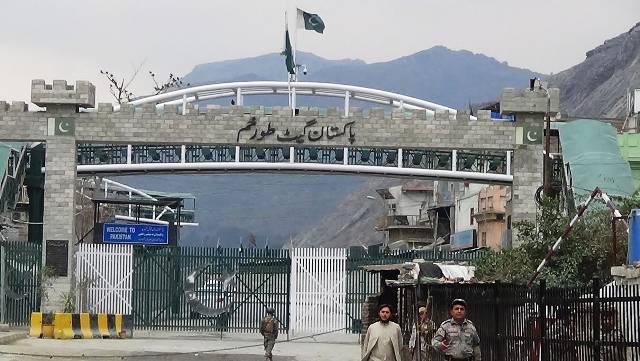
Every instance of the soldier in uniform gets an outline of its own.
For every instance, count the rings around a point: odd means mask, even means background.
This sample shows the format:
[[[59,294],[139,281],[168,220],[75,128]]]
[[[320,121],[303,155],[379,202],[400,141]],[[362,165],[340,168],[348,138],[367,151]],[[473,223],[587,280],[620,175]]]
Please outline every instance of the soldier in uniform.
[[[275,309],[271,307],[266,310],[267,314],[261,321],[260,332],[264,339],[265,357],[266,361],[272,361],[272,351],[274,347],[278,334],[278,322],[275,317]]]
[[[600,346],[600,361],[626,361],[626,349],[624,345],[625,339],[624,334],[617,327],[617,310],[613,307],[604,307],[601,311],[601,339],[603,343],[611,342],[619,344],[605,344]]]
[[[431,341],[436,330],[436,325],[430,318],[430,316],[426,307],[419,307],[419,315],[420,319],[417,332],[415,325],[413,326],[409,345],[413,360],[418,360],[418,354],[420,354],[420,361],[427,361],[431,360],[431,356],[429,352],[431,348]],[[416,341],[419,336],[420,348],[418,351],[416,348]]]
[[[451,302],[449,311],[451,316],[449,320],[444,321],[437,330],[432,341],[432,346],[444,354],[447,361],[481,361],[480,340],[476,329],[472,322],[466,318],[466,302],[462,299],[456,299]]]

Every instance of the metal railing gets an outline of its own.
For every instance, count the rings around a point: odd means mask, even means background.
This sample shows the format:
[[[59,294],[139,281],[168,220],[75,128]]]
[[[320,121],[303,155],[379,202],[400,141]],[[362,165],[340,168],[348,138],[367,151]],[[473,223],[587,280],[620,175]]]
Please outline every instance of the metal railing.
[[[289,103],[293,116],[298,105],[296,100],[298,95],[340,98],[344,99],[344,116],[349,117],[349,104],[352,99],[404,109],[422,110],[431,114],[437,111],[448,111],[451,117],[456,115],[456,110],[439,104],[408,96],[381,90],[350,85],[314,82],[296,82],[292,83],[277,81],[250,81],[203,85],[186,88],[133,100],[127,104],[136,106],[147,104],[154,104],[158,106],[174,104],[182,106],[182,113],[186,114],[187,104],[207,100],[225,98],[233,98],[236,105],[244,105],[244,96],[259,95],[272,95],[281,96],[285,95],[289,97]],[[119,110],[120,106],[115,106],[114,110]]]
[[[404,226],[409,227],[416,227],[433,228],[431,223],[427,218],[423,218],[419,215],[389,215],[381,219],[382,221],[378,228],[400,227]]]
[[[77,148],[78,173],[132,173],[141,172],[225,170],[263,170],[337,172],[426,177],[449,179],[463,179],[473,181],[510,184],[513,180],[510,164],[513,151],[484,151],[402,148],[352,146],[348,147],[253,145],[212,144],[208,145],[142,144],[123,145],[119,144],[79,144]]]

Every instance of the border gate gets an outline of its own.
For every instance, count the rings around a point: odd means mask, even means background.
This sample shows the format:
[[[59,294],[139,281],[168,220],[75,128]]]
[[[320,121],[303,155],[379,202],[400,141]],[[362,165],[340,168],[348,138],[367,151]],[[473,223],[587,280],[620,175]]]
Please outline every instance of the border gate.
[[[399,263],[416,258],[437,261],[456,260],[468,262],[479,255],[433,251],[408,251],[369,255],[359,249],[306,248],[293,250],[183,247],[151,247],[124,245],[105,245],[87,244],[81,245],[76,257],[76,303],[78,312],[98,312],[132,314],[135,329],[190,330],[214,330],[222,332],[258,332],[259,323],[267,307],[274,307],[283,332],[299,335],[341,331],[359,333],[362,328],[361,311],[367,296],[374,295],[381,291],[380,275],[364,271],[360,266],[374,264]],[[203,308],[218,310],[210,315],[193,305],[194,297]]]
[[[347,315],[346,304],[346,271],[347,249],[304,248],[292,250],[291,289],[291,334],[312,334],[336,331],[344,329],[344,321]]]
[[[76,304],[79,312],[118,314],[132,314],[132,299],[133,247],[129,245],[113,245],[81,244],[76,255]]]

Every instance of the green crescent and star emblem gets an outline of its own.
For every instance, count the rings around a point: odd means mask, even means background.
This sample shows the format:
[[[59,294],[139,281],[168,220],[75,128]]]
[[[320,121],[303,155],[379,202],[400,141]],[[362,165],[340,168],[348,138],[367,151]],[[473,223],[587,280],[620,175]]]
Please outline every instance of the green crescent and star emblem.
[[[541,126],[527,126],[523,128],[523,144],[542,144],[543,136],[543,131]]]
[[[70,118],[55,118],[54,125],[54,135],[75,135],[75,124],[74,119]]]

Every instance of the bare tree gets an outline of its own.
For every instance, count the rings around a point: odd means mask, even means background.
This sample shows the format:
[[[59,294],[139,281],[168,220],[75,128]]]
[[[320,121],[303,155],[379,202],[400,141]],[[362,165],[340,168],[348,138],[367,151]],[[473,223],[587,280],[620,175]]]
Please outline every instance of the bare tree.
[[[134,97],[134,95],[129,89],[129,87],[137,75],[144,62],[143,61],[136,69],[133,75],[128,79],[116,77],[113,73],[105,70],[100,70],[100,74],[104,75],[109,83],[109,90],[116,101],[120,104],[131,101]],[[177,89],[191,85],[188,83],[184,84],[181,78],[170,73],[167,80],[165,82],[159,83],[156,78],[156,74],[150,70],[149,73],[154,83],[154,95],[164,93],[173,89]]]
[[[137,75],[140,68],[138,68],[130,78],[129,80],[125,80],[125,78],[119,79],[112,73],[104,70],[100,70],[100,73],[106,77],[109,83],[109,89],[112,95],[119,104],[130,101],[133,97],[133,93],[130,91],[128,89],[130,85]]]
[[[171,73],[169,75],[168,79],[163,83],[158,83],[156,78],[156,74],[151,71],[148,71],[151,77],[155,84],[154,89],[155,95],[163,93],[175,88],[181,88],[184,86],[189,86],[189,83],[184,84],[181,78],[178,77]]]

